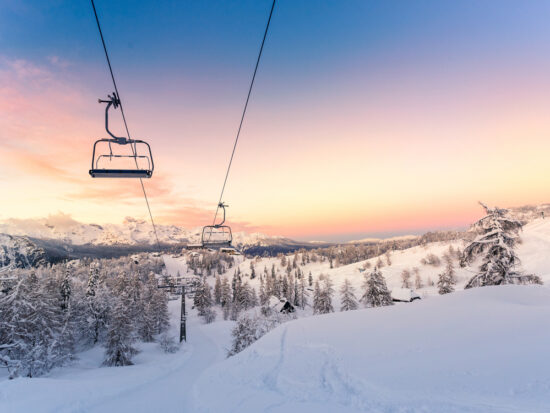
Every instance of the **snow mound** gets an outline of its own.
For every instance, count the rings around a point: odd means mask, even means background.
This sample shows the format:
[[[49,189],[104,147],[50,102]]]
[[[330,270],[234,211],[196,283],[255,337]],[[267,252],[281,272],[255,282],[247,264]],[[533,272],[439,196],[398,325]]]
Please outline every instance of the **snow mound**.
[[[404,305],[339,313],[300,319],[281,325],[241,353],[207,370],[197,384],[195,395],[196,411],[209,412],[289,412],[449,412],[550,412],[550,360],[547,346],[550,341],[550,330],[545,327],[550,316],[550,288],[538,286],[500,286],[479,288],[424,300],[416,305]]]

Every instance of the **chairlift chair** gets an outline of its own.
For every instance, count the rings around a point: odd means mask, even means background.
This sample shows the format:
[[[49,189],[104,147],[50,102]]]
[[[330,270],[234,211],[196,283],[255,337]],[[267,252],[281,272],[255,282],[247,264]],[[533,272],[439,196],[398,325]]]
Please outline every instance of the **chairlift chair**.
[[[92,178],[151,178],[154,170],[154,164],[150,146],[147,142],[123,137],[117,137],[110,132],[108,122],[108,111],[112,105],[115,109],[120,105],[120,101],[115,92],[113,95],[109,95],[107,100],[99,100],[99,103],[107,103],[105,114],[105,126],[107,133],[112,137],[97,140],[94,144],[92,158],[92,165],[89,173]],[[132,154],[124,154],[113,152],[113,148],[118,148],[126,146],[127,144],[131,150]],[[119,160],[117,167],[113,167],[111,162]],[[133,165],[127,163],[133,160]],[[100,152],[100,147],[105,150]]]
[[[224,224],[226,218],[226,214],[225,209],[228,206],[221,202],[217,206],[223,210],[223,220],[219,224],[209,225],[203,227],[201,241],[203,248],[219,248],[229,246],[231,246],[232,240],[232,232],[230,227]]]

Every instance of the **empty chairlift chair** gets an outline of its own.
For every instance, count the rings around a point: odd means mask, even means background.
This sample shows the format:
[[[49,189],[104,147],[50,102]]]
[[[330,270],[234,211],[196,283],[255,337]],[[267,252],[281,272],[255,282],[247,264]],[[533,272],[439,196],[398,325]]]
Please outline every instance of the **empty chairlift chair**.
[[[120,101],[115,92],[108,100],[99,100],[100,103],[107,103],[105,114],[105,127],[107,132],[112,138],[100,139],[95,142],[93,147],[92,166],[89,172],[92,178],[151,178],[153,174],[154,164],[151,149],[148,143],[142,140],[138,140],[115,136],[110,132],[108,122],[108,111],[112,105],[115,109],[120,105]],[[125,154],[122,150],[127,149]]]
[[[228,206],[223,203],[219,203],[217,207],[223,209],[223,219],[220,224],[208,225],[203,228],[201,241],[203,248],[219,248],[231,246],[232,240],[232,232],[230,227],[224,224],[226,217],[225,208]]]

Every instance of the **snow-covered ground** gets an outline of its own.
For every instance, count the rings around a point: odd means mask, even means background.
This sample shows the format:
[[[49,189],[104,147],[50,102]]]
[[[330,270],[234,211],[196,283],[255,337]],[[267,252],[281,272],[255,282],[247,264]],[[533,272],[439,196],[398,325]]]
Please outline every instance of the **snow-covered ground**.
[[[196,412],[359,412],[550,412],[550,360],[548,356],[550,305],[550,289],[538,286],[504,286],[479,288],[410,304],[332,314],[300,319],[283,324],[237,355],[213,367],[199,378]]]
[[[100,367],[104,355],[101,346],[79,354],[79,359],[73,366],[56,369],[46,376],[38,378],[20,378],[13,380],[0,379],[0,413],[45,412],[189,412],[193,411],[193,399],[194,384],[203,371],[213,364],[222,361],[226,355],[225,344],[229,342],[232,323],[223,321],[209,325],[202,325],[197,317],[191,317],[188,324],[188,342],[183,344],[180,350],[174,354],[166,354],[159,348],[157,343],[141,343],[138,347],[141,352],[134,358],[135,365],[126,367]],[[179,337],[179,301],[171,301],[170,305],[172,332],[173,336]]]
[[[420,302],[311,317],[309,309],[300,313],[301,318],[281,325],[238,355],[226,360],[233,323],[220,319],[209,325],[202,324],[188,301],[188,342],[175,354],[164,354],[156,344],[141,344],[133,367],[100,367],[104,351],[98,347],[80,354],[74,365],[55,370],[45,377],[8,380],[0,374],[0,412],[148,412],[157,410],[164,412],[285,412],[298,409],[302,412],[550,412],[550,360],[548,356],[550,304],[550,220],[537,220],[525,226],[518,252],[525,270],[542,276],[545,286],[521,286],[487,287],[440,296],[431,285],[418,290],[424,299]],[[463,248],[460,242],[430,244],[392,253],[392,265],[381,268],[390,288],[401,287],[401,271],[417,267],[424,282],[435,280],[443,267],[423,266],[420,261],[430,253],[440,256],[451,246]],[[299,266],[305,275],[329,274],[337,287],[348,277],[359,295],[365,262],[330,269],[328,262]],[[174,275],[188,273],[184,258],[165,257],[167,270]],[[173,335],[178,336],[179,300],[170,302]],[[281,263],[277,258],[255,260],[256,274]],[[459,291],[476,268],[457,269]],[[250,261],[238,256],[243,274],[250,273]],[[335,311],[339,310],[338,293],[334,301]],[[226,274],[232,277],[234,267]],[[256,280],[248,280],[258,288]]]

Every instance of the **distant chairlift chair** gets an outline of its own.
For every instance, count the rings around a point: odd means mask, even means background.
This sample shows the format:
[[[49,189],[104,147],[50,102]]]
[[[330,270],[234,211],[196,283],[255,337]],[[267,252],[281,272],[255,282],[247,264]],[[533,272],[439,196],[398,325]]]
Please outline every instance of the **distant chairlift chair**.
[[[99,103],[107,103],[105,114],[105,126],[107,133],[113,138],[105,139],[100,139],[95,142],[93,147],[92,164],[92,168],[89,172],[92,178],[151,178],[154,170],[154,164],[151,149],[148,143],[142,140],[136,140],[123,137],[117,137],[110,132],[108,122],[108,111],[112,105],[115,109],[120,105],[120,101],[115,92],[113,95],[109,95],[109,100],[99,100]],[[105,166],[106,161],[112,161],[115,160],[134,160],[134,165],[125,163],[124,167],[110,168]],[[129,144],[132,154],[121,154],[113,153],[113,147],[118,148]],[[108,154],[103,153],[96,156],[96,148],[99,143],[101,148],[105,142],[108,146]],[[145,154],[139,154],[138,149],[141,149]]]
[[[225,208],[228,206],[221,202],[217,206],[223,210],[223,219],[220,224],[208,225],[203,228],[201,241],[203,248],[218,248],[227,247],[231,246],[232,240],[232,232],[230,227],[224,224],[226,217],[226,213]]]

